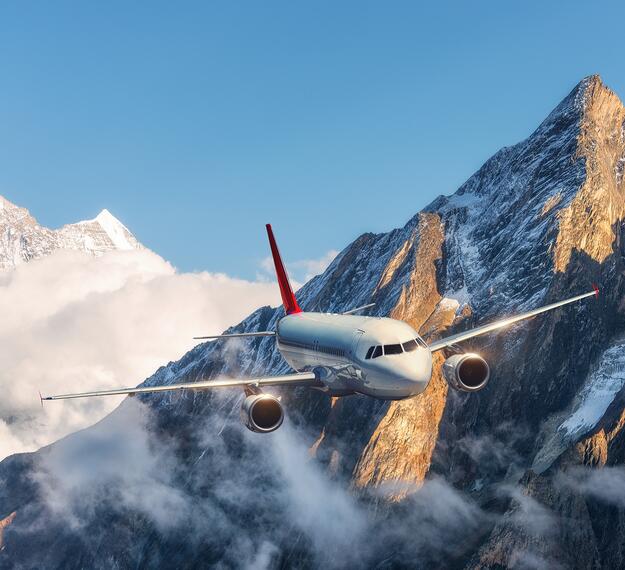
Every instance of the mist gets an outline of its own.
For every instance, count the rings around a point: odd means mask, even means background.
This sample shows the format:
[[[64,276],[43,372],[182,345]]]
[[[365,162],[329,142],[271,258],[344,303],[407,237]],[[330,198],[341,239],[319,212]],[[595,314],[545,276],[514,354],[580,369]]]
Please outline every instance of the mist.
[[[75,434],[41,452],[42,460],[35,477],[52,520],[64,520],[83,535],[97,524],[97,513],[104,512],[144,517],[159,535],[159,543],[177,550],[177,537],[184,535],[184,547],[216,556],[222,568],[274,568],[292,557],[308,559],[315,567],[350,568],[379,564],[389,555],[406,562],[439,560],[460,555],[468,537],[493,520],[469,496],[437,477],[413,486],[401,504],[386,503],[385,489],[378,489],[379,499],[373,502],[348,489],[346,482],[332,478],[322,465],[310,456],[305,437],[288,421],[273,434],[254,434],[242,427],[237,416],[242,395],[237,390],[209,397],[206,417],[183,417],[176,438],[164,437],[157,427],[160,413],[136,398],[128,398],[119,409],[90,430]],[[176,410],[181,399],[168,402]],[[194,456],[186,456],[191,442]],[[180,456],[184,445],[185,459]]]

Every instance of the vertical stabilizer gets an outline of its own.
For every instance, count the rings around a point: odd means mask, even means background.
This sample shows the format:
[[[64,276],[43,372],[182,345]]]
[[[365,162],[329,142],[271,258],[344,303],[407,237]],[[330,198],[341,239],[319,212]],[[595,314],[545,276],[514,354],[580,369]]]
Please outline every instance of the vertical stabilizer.
[[[266,224],[266,227],[275,268],[284,307],[287,314],[292,314],[302,312],[298,304],[292,289],[275,240],[272,229],[270,224]]]

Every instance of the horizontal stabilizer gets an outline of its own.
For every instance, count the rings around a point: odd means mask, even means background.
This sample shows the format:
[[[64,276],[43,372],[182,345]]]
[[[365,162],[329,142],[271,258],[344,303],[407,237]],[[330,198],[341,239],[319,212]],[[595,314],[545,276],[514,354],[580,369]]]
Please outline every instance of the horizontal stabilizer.
[[[343,315],[350,315],[355,313],[372,307],[375,306],[375,303],[371,303],[340,313]]]
[[[259,331],[261,332],[237,333],[214,335],[193,337],[194,340],[219,339],[228,338],[256,337],[276,336],[276,333],[272,331]]]

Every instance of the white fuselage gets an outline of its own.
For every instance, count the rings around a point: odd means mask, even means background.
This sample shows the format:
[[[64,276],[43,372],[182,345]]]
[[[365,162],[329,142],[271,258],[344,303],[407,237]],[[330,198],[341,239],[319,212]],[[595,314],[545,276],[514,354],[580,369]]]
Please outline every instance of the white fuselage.
[[[285,316],[279,321],[277,329],[277,347],[287,362],[297,371],[315,370],[329,392],[337,395],[359,393],[378,398],[395,400],[411,397],[423,392],[427,386],[432,374],[432,356],[430,350],[414,329],[404,322],[389,318],[385,318],[305,312]]]

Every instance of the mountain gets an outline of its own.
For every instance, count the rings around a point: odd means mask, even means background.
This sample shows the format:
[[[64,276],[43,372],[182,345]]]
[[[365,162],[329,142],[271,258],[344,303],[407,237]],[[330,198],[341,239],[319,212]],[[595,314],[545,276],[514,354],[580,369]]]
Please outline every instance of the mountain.
[[[84,251],[96,256],[112,250],[121,250],[140,249],[141,245],[127,228],[109,212],[105,209],[95,219],[66,225],[56,231],[40,226],[34,217],[24,208],[16,206],[0,195],[0,270],[10,269],[24,262],[42,257],[60,249]]]
[[[195,568],[199,567],[304,568],[622,568],[625,555],[625,340],[624,225],[625,107],[596,75],[582,80],[525,141],[498,151],[450,197],[440,197],[400,228],[385,234],[363,234],[341,252],[323,274],[309,281],[297,294],[303,310],[341,311],[375,301],[374,313],[404,319],[430,339],[586,291],[596,282],[602,291],[601,298],[553,312],[496,335],[477,339],[466,348],[478,350],[492,365],[491,383],[477,395],[450,391],[439,373],[444,356],[436,353],[433,380],[423,396],[399,402],[382,402],[359,396],[333,399],[303,388],[281,394],[289,417],[284,427],[267,437],[247,432],[237,419],[241,396],[237,391],[132,397],[96,426],[75,434],[35,453],[11,456],[0,464],[1,567],[11,568]],[[188,381],[220,375],[276,374],[287,370],[270,337],[232,343],[205,343],[157,371],[145,384]],[[231,330],[251,331],[273,329],[283,310],[263,307]]]

